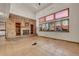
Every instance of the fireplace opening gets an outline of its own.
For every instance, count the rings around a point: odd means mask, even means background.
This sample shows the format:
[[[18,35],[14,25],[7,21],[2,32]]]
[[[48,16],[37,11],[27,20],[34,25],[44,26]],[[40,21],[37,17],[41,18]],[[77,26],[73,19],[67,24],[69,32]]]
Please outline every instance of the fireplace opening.
[[[28,35],[29,34],[29,30],[23,30],[23,35]]]

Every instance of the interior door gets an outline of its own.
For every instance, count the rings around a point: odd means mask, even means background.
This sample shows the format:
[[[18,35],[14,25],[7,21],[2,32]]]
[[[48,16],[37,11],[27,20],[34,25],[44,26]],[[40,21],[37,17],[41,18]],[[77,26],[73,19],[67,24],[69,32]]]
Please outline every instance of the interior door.
[[[16,36],[22,35],[21,34],[21,23],[16,23]]]
[[[32,29],[34,29],[34,25],[32,23],[31,26],[31,33],[32,35],[34,30]]]

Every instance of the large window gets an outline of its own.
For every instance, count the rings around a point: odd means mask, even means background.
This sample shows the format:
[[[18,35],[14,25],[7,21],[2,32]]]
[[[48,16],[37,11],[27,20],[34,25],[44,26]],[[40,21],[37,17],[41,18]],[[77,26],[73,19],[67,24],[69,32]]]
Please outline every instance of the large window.
[[[55,30],[60,32],[61,31],[62,31],[61,25],[61,21],[56,21],[55,24]]]
[[[0,36],[5,36],[5,22],[0,22]]]
[[[61,21],[62,23],[62,31],[69,32],[69,19],[65,19]]]
[[[55,30],[61,32],[69,32],[69,8],[62,10],[55,13],[55,21],[56,19],[55,26],[56,24],[55,29]]]
[[[46,16],[46,21],[48,22],[49,20],[49,22],[54,20],[54,14],[53,14]]]
[[[64,9],[55,13],[53,13],[44,17],[40,18],[40,27],[39,27],[41,31],[49,31],[62,32],[69,32],[69,8],[65,8],[67,9]]]
[[[69,16],[69,9],[67,9],[69,8],[65,9],[61,11],[56,12],[55,15],[55,19],[65,18]]]
[[[46,22],[46,21],[45,17],[41,17],[39,21],[40,24]]]

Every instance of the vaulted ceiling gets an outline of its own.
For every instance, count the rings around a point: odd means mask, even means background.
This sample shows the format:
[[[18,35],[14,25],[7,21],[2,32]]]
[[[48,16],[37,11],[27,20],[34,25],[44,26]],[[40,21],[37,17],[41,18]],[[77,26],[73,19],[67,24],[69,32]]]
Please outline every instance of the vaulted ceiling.
[[[32,11],[37,12],[49,6],[50,5],[52,4],[50,3],[31,3],[29,4],[30,3],[26,4]]]
[[[53,3],[15,3],[14,5],[20,6],[21,8],[26,9],[27,8],[33,12],[37,12],[47,7]],[[13,4],[12,3],[12,5],[13,5]]]
[[[6,3],[2,4],[4,3],[0,4],[0,20],[4,19],[4,16],[7,17],[9,16],[9,13],[12,13],[22,16],[35,19],[36,16],[35,16],[37,12],[41,11],[42,10],[52,4],[53,3],[10,3],[4,4]]]

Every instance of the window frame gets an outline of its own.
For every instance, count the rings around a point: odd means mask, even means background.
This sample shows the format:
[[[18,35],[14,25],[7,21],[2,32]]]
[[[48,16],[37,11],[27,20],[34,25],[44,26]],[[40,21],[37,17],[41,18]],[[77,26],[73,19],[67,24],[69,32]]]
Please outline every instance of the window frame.
[[[61,20],[61,29],[63,26],[62,22],[66,20],[68,21],[68,31],[62,31],[65,32],[69,32],[69,18]]]
[[[4,22],[0,21],[0,23],[4,23],[5,29],[0,29],[0,31],[4,31],[5,33],[5,35],[0,35],[1,36],[6,36],[6,22]]]
[[[51,31],[54,32],[69,32],[69,8],[66,8],[64,9],[54,13],[52,13],[46,16],[39,18],[39,20],[42,18],[44,18],[44,22],[40,22],[42,23],[39,22],[39,25],[42,24],[40,25],[47,24],[48,24],[49,27],[50,23],[53,23],[54,25],[54,30]],[[64,30],[60,31],[56,31],[56,22],[60,22],[61,24],[61,30],[62,28],[63,24],[62,26],[62,21],[66,20],[67,18],[68,22],[68,31],[62,31]],[[57,13],[67,10],[68,11],[67,15],[68,14],[67,16],[59,18],[56,19],[56,13]],[[46,21],[46,17],[50,16],[53,15],[55,17],[53,19]],[[52,29],[48,30],[43,30],[41,31],[46,31],[50,32],[51,30]]]
[[[46,19],[46,17],[49,17],[53,15],[53,19],[47,20],[45,21],[47,22],[51,22],[55,20],[55,14],[53,13],[48,15],[44,18]]]
[[[54,13],[55,17],[55,21],[56,20],[69,17],[69,8],[65,8],[67,9],[64,9]],[[56,14],[60,12],[64,11],[67,10],[68,11],[68,15],[60,18],[56,18]]]
[[[46,22],[46,21],[45,17],[46,19],[45,15],[44,17],[39,18],[39,23],[41,24]],[[42,20],[44,21],[41,21]]]

